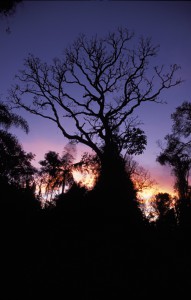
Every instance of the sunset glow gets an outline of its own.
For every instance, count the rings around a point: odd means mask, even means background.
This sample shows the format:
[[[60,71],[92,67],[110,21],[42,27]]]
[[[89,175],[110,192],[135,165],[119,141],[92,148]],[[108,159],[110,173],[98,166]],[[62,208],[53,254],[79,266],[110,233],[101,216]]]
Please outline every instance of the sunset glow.
[[[90,190],[94,187],[96,178],[94,174],[90,171],[89,173],[82,173],[79,171],[73,171],[73,175],[74,179],[80,186],[85,187],[89,190]]]
[[[150,222],[155,222],[158,218],[159,217],[155,204],[155,196],[159,193],[167,193],[174,199],[171,204],[171,208],[174,208],[175,204],[175,200],[176,194],[171,192],[171,188],[167,189],[167,190],[161,187],[157,186],[158,187],[154,186],[156,187],[142,189],[142,191],[137,193],[137,197],[140,208],[143,214],[149,221]],[[95,171],[90,168],[86,167],[83,171],[75,170],[72,172],[74,180],[79,186],[87,188],[89,190],[91,190],[94,186],[96,182],[97,178],[97,174],[95,174]],[[42,185],[41,186],[41,201],[42,207],[44,207],[49,204],[55,202],[51,200],[53,200],[55,196],[60,194],[61,192],[61,188],[59,189],[55,189],[55,190],[51,192],[47,192],[46,189],[46,185],[44,184]],[[37,185],[36,193],[38,194],[39,192],[39,188]],[[66,193],[68,189],[67,186],[65,191]]]

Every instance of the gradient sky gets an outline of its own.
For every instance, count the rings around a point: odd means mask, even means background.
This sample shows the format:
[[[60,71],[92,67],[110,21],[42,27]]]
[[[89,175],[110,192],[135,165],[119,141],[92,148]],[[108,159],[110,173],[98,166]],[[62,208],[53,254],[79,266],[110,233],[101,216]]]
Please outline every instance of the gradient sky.
[[[14,82],[14,76],[23,65],[23,60],[31,53],[50,63],[54,57],[60,57],[64,49],[75,40],[79,33],[83,33],[90,37],[95,34],[104,35],[120,26],[126,27],[135,33],[137,37],[141,35],[152,38],[154,44],[160,45],[160,51],[154,63],[167,66],[175,63],[181,66],[181,70],[176,74],[184,80],[183,84],[164,92],[160,98],[168,103],[166,104],[145,103],[136,112],[143,124],[141,128],[145,131],[148,141],[147,147],[143,154],[135,157],[139,164],[149,171],[153,179],[158,182],[160,191],[173,192],[173,179],[168,168],[160,166],[155,160],[160,151],[157,145],[157,140],[163,140],[164,136],[171,131],[171,120],[170,116],[183,101],[191,101],[191,2],[187,1],[24,1],[17,9],[16,14],[7,20],[4,18],[0,20],[0,95],[2,100],[6,99],[7,91]],[[44,158],[44,154],[51,149],[61,153],[67,142],[53,124],[37,116],[30,115],[17,111],[29,121],[30,131],[28,136],[20,130],[14,130],[26,152],[30,151],[36,154],[36,161],[34,165],[38,165],[38,161]],[[86,148],[79,147],[79,157]],[[10,26],[11,34],[6,33],[6,26]]]

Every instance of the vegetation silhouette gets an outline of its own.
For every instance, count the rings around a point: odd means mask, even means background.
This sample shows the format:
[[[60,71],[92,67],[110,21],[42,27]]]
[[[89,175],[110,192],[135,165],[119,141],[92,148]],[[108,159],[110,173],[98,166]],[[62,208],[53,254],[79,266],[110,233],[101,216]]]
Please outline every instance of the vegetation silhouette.
[[[183,296],[188,290],[186,286],[190,280],[189,271],[190,256],[189,233],[188,226],[183,226],[181,222],[175,222],[172,210],[166,211],[166,204],[169,200],[169,194],[158,194],[158,208],[162,214],[160,220],[152,224],[139,215],[137,204],[131,208],[132,199],[136,199],[136,190],[125,169],[125,162],[122,157],[117,163],[115,177],[110,174],[106,177],[100,174],[94,189],[90,191],[74,183],[68,191],[57,196],[51,206],[42,209],[38,198],[34,193],[34,187],[30,186],[21,187],[8,183],[5,178],[2,178],[1,186],[3,198],[1,203],[4,214],[4,235],[3,240],[5,255],[10,260],[6,265],[7,281],[15,285],[14,294],[28,293],[32,299],[37,295],[51,295],[57,298],[61,295],[71,298],[76,297],[82,299],[99,299],[108,296],[113,299],[117,297],[130,296],[135,298],[158,292],[159,295],[167,294]],[[112,190],[105,180],[110,177],[114,185]],[[124,200],[122,208],[117,206],[120,196]],[[176,283],[176,293],[172,288]],[[107,197],[106,201],[102,201],[103,197]],[[131,190],[131,197],[127,198]],[[114,179],[117,174],[118,180]],[[127,211],[123,211],[126,207]]]
[[[162,150],[160,154],[158,155],[157,160],[161,165],[169,165],[175,178],[175,182],[174,187],[178,194],[179,203],[178,207],[178,211],[180,222],[184,222],[189,224],[188,220],[190,213],[190,208],[191,188],[189,184],[189,178],[191,166],[191,155],[190,157],[191,149],[191,138],[190,140],[191,132],[190,126],[191,124],[191,102],[184,101],[181,105],[176,108],[175,112],[171,116],[172,122],[172,133],[165,136],[165,145],[163,145],[159,142],[160,147]]]
[[[71,174],[71,166],[75,166],[71,156],[59,156],[54,150],[46,153],[44,161],[41,161],[41,174],[48,176],[48,191],[52,192],[55,187],[63,188],[60,194],[52,198],[52,204],[42,209],[39,202],[42,193],[35,193],[35,170],[30,163],[34,155],[23,153],[15,138],[13,140],[24,157],[24,168],[20,168],[16,178],[9,172],[5,176],[1,167],[0,183],[3,194],[2,206],[4,213],[4,234],[3,238],[4,254],[8,262],[4,269],[8,274],[7,281],[11,286],[15,285],[14,296],[24,293],[33,299],[37,296],[67,297],[67,299],[97,299],[108,298],[115,299],[148,297],[148,294],[162,296],[167,295],[183,297],[189,292],[191,249],[189,244],[190,222],[190,205],[184,215],[187,224],[182,220],[183,214],[179,214],[177,223],[171,209],[165,209],[170,200],[169,195],[160,193],[156,197],[156,204],[160,214],[160,221],[151,223],[143,217],[137,199],[137,188],[127,167],[126,155],[141,154],[146,146],[146,134],[140,129],[136,118],[131,117],[135,109],[146,101],[157,102],[161,92],[179,84],[182,80],[174,80],[174,75],[178,68],[175,64],[165,75],[162,68],[155,68],[154,73],[159,80],[159,85],[155,87],[152,77],[145,77],[149,59],[157,54],[157,50],[148,39],[141,39],[137,49],[126,49],[133,36],[125,29],[119,29],[102,40],[95,37],[88,41],[85,36],[80,36],[70,48],[66,49],[64,61],[55,58],[53,65],[49,66],[31,55],[25,61],[25,69],[18,78],[22,81],[11,92],[11,100],[18,106],[36,115],[52,120],[72,143],[78,142],[90,147],[97,157],[89,161],[96,163],[95,170],[99,170],[95,186],[92,191],[80,186],[72,180],[68,182],[70,187],[66,192],[66,173]],[[75,128],[74,133],[68,132],[60,117],[74,121]],[[10,158],[9,147],[3,148],[4,139],[0,139],[1,150]],[[1,104],[0,111],[9,115],[9,108]],[[68,86],[76,87],[81,95],[76,96]],[[89,160],[87,156],[75,167],[79,168]],[[24,96],[29,94],[30,106],[26,105]],[[14,168],[16,171],[20,163],[15,157]],[[177,204],[177,211],[182,211],[181,200]],[[16,118],[23,124],[23,120]],[[29,86],[32,79],[33,85]],[[9,166],[7,171],[11,171]]]
[[[158,47],[153,45],[151,39],[141,38],[134,48],[133,43],[134,35],[126,28],[118,28],[113,32],[109,32],[104,38],[95,36],[89,39],[84,35],[80,35],[71,46],[65,49],[63,59],[55,58],[52,65],[43,62],[37,57],[31,54],[24,60],[24,69],[18,74],[15,86],[11,89],[9,98],[15,107],[23,109],[34,115],[50,120],[57,125],[63,136],[69,140],[89,147],[99,158],[101,165],[101,179],[112,188],[114,182],[110,181],[112,172],[118,172],[117,168],[121,169],[121,156],[124,151],[129,154],[141,154],[146,146],[146,136],[139,126],[139,122],[133,114],[139,106],[147,102],[160,102],[159,97],[162,92],[180,84],[182,79],[175,79],[176,71],[180,68],[175,64],[170,66],[166,73],[162,67],[152,68],[150,61],[158,53]],[[67,120],[69,127],[65,126]],[[149,74],[149,62],[151,66]]]
[[[9,23],[9,18],[11,18],[15,15],[18,5],[24,2],[23,0],[1,0],[0,5],[0,19],[1,19],[5,18],[8,23]],[[11,32],[10,26],[8,25],[7,24],[6,31],[9,35]]]
[[[39,188],[39,195],[43,194],[42,193],[42,186],[43,184],[47,195],[51,195],[51,200],[54,192],[56,191],[60,192],[60,190],[63,195],[67,187],[69,189],[74,182],[73,174],[72,173],[72,169],[74,166],[74,156],[76,151],[75,147],[72,143],[68,143],[70,144],[66,145],[62,155],[60,157],[58,153],[57,153],[53,151],[46,152],[44,157],[45,159],[40,161],[39,163],[41,166],[39,173],[39,183],[40,181]]]
[[[12,126],[21,127],[27,134],[29,130],[27,122],[21,117],[16,114],[12,113],[9,107],[5,103],[0,102],[0,127],[1,125],[0,134],[0,154],[1,158],[0,165],[0,178],[4,179],[9,183],[22,187],[26,186],[30,186],[33,182],[33,176],[37,170],[32,166],[31,162],[34,157],[33,153],[27,153],[23,150],[22,146],[15,135],[14,135],[8,131]]]
[[[0,17],[1,15],[7,17],[12,15],[15,14],[16,10],[18,4],[22,2],[22,0],[2,0],[0,4]]]

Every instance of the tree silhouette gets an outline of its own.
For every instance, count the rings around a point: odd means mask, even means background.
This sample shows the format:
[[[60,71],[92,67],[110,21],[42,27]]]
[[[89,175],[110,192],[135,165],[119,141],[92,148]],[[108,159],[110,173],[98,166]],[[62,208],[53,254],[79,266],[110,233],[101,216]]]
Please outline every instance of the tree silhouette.
[[[184,137],[189,139],[191,134],[191,103],[186,101],[184,101],[181,105],[176,108],[176,110],[171,116],[173,123],[172,127],[174,134]]]
[[[56,190],[60,188],[60,182],[58,179],[60,168],[60,161],[59,154],[53,151],[50,151],[44,154],[44,160],[41,160],[39,163],[41,166],[39,173],[41,180],[41,184],[42,182],[45,187],[45,191],[48,198],[48,195],[51,195],[51,199],[53,193]],[[39,193],[41,196],[41,187],[39,187]],[[42,181],[43,178],[43,183]]]
[[[191,133],[191,103],[184,101],[181,105],[177,107],[175,111],[171,116],[173,122],[172,127],[172,133],[165,136],[165,140],[166,144],[165,146],[160,145],[162,152],[158,155],[157,160],[161,165],[169,165],[175,178],[175,182],[174,187],[178,194],[177,208],[178,216],[178,221],[181,226],[190,226],[191,192],[190,194],[191,189],[189,184],[191,164],[191,141],[190,137]]]
[[[6,17],[14,14],[16,10],[17,5],[23,1],[21,0],[2,0],[0,4],[0,15],[6,16]]]
[[[145,190],[153,188],[156,183],[157,182],[153,179],[152,179],[150,174],[149,171],[140,166],[138,162],[134,160],[132,156],[128,155],[126,155],[125,158],[126,166],[126,170],[130,177],[134,183],[137,192],[142,192]]]
[[[23,149],[16,137],[5,131],[1,131],[0,136],[0,155],[1,159],[0,164],[0,176],[5,179],[11,184],[15,184],[23,188],[30,187],[34,180],[33,176],[37,170],[32,166],[31,162],[34,158],[34,156],[31,152],[27,154]]]
[[[46,153],[44,157],[45,159],[40,161],[41,168],[39,172],[39,175],[42,180],[41,181],[41,185],[43,184],[45,186],[46,194],[51,196],[52,199],[53,192],[58,191],[58,192],[63,194],[65,191],[66,185],[71,186],[74,180],[73,177],[72,172],[73,162],[74,158],[72,154],[72,149],[74,153],[74,149],[71,143],[66,146],[64,151],[63,152],[62,156],[61,156],[57,153],[54,151],[50,151]],[[41,187],[39,187],[39,192],[41,195]]]
[[[87,146],[95,152],[99,158],[101,165],[100,180],[111,187],[117,184],[112,177],[113,173],[118,179],[125,168],[121,155],[123,150],[130,154],[141,154],[146,147],[146,137],[141,129],[137,125],[136,118],[133,118],[133,114],[137,107],[146,102],[161,102],[158,98],[163,91],[179,84],[181,80],[174,80],[175,73],[178,69],[178,65],[173,65],[165,72],[164,67],[154,67],[152,76],[148,70],[149,60],[157,54],[158,48],[153,46],[150,39],[141,38],[135,49],[130,43],[133,39],[133,35],[126,28],[120,28],[103,38],[94,37],[87,39],[84,35],[80,35],[72,45],[65,50],[63,59],[55,58],[52,65],[43,62],[38,58],[30,55],[25,60],[24,65],[25,69],[17,76],[18,83],[10,92],[10,99],[16,108],[22,108],[33,114],[48,119],[58,126],[62,133],[67,139],[81,143]]]
[[[172,114],[171,117],[173,121],[172,129],[172,133],[165,136],[166,147],[164,147],[160,144],[158,145],[162,148],[162,152],[158,155],[157,160],[161,165],[168,165],[172,168],[172,172],[176,179],[174,187],[178,191],[179,199],[185,200],[189,198],[189,174],[191,166],[191,154],[190,156],[191,150],[190,129],[191,121],[190,123],[191,106],[189,102],[184,102],[181,106],[177,107],[175,113]]]
[[[171,196],[169,195],[171,194],[165,193],[159,193],[155,195],[155,201],[156,209],[158,210],[159,216],[163,217],[168,211],[172,206],[173,204],[173,200]]]
[[[44,179],[42,183],[45,185],[46,194],[53,195],[53,194],[57,189],[59,193],[64,193],[65,191],[66,185],[71,186],[74,180],[72,174],[72,169],[73,163],[72,165],[73,156],[68,153],[63,154],[60,158],[59,154],[53,151],[48,151],[50,152],[45,153],[45,159],[40,161],[41,168],[39,172],[39,174],[40,178]]]
[[[0,123],[1,127],[5,128],[6,130],[10,128],[11,126],[20,127],[27,133],[29,132],[29,128],[28,124],[25,119],[24,119],[20,116],[11,112],[11,109],[6,104],[1,101],[0,104]]]
[[[80,161],[74,164],[74,171],[80,172],[82,177],[83,178],[79,181],[79,185],[82,186],[86,186],[84,187],[88,188],[86,181],[87,176],[92,177],[93,177],[92,180],[93,182],[91,188],[96,185],[97,182],[100,175],[100,162],[98,156],[94,154],[91,154],[87,152],[86,152],[82,154],[81,159]]]
[[[16,12],[17,6],[22,2],[24,1],[22,0],[1,0],[0,5],[0,18],[6,18],[7,22],[8,20],[8,18],[13,16]],[[7,25],[6,30],[7,33],[11,33],[11,29],[10,29],[9,25]]]
[[[27,153],[23,150],[21,145],[16,137],[12,134],[8,132],[8,129],[13,126],[18,127],[20,126],[27,134],[29,129],[27,122],[22,117],[15,114],[11,112],[8,106],[2,102],[0,102],[0,124],[3,129],[0,129],[0,155],[1,159],[0,164],[0,175],[2,179],[4,178],[10,184],[16,184],[21,187],[30,186],[33,180],[33,176],[37,170],[32,166],[31,162],[35,156],[31,153]]]
[[[172,173],[175,177],[176,181],[174,186],[176,191],[177,190],[179,195],[179,199],[187,199],[188,189],[188,181],[189,171],[191,166],[190,151],[190,145],[182,142],[172,134],[171,135],[167,135],[165,138],[167,145],[165,149],[160,154],[157,158],[157,161],[162,165],[169,165],[172,169]]]

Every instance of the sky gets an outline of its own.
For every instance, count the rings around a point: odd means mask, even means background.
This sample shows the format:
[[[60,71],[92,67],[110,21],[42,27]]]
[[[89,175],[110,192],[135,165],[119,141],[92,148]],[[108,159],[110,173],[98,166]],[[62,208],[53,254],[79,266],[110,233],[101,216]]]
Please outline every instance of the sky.
[[[14,77],[23,66],[23,62],[30,52],[50,64],[54,57],[60,57],[65,49],[82,33],[90,37],[96,34],[101,37],[111,31],[115,31],[118,26],[126,27],[137,36],[151,37],[154,45],[160,45],[159,52],[155,60],[157,65],[163,65],[168,66],[175,63],[181,67],[176,76],[181,77],[184,81],[181,85],[165,91],[161,96],[161,100],[166,101],[166,104],[146,103],[137,109],[136,113],[142,123],[141,127],[147,136],[147,147],[143,154],[135,157],[136,161],[143,167],[150,172],[151,176],[158,184],[159,191],[173,192],[174,181],[169,168],[161,166],[156,161],[156,157],[161,152],[157,144],[158,140],[164,140],[165,135],[170,133],[172,124],[170,116],[183,101],[191,101],[191,1],[119,1],[25,1],[17,7],[16,14],[7,19],[0,18],[0,99],[5,101],[9,90],[14,81]],[[37,116],[27,114],[21,111],[16,111],[28,121],[31,132],[27,135],[19,129],[14,130],[25,151],[36,153],[35,166],[39,166],[38,162],[44,158],[44,154],[50,150],[55,151],[61,154],[67,142],[56,127],[51,123]],[[88,149],[79,145],[78,150],[79,157]],[[9,25],[10,33],[5,32]]]

